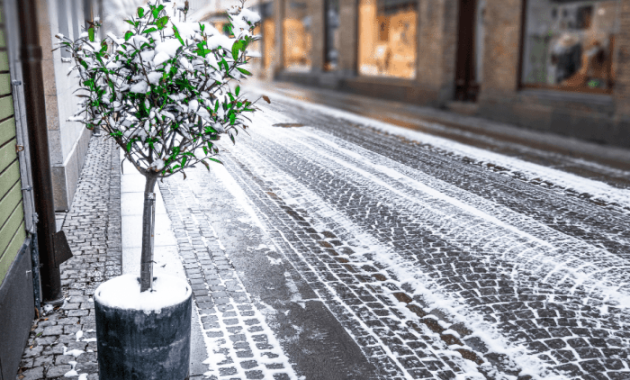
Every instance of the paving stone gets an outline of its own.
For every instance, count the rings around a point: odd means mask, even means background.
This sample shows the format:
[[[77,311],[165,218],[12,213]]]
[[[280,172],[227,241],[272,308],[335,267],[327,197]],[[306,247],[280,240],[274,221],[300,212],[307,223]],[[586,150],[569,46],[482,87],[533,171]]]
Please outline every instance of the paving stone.
[[[21,378],[21,380],[37,380],[45,378],[43,373],[44,367],[37,367],[25,371],[20,374],[25,377]]]
[[[34,360],[38,367],[21,371],[25,379],[62,378],[71,368],[69,361],[78,362],[77,371],[88,374],[88,380],[98,380],[97,367],[97,357],[95,352],[86,352],[76,357],[62,354],[70,350],[96,350],[95,342],[84,342],[96,333],[87,331],[95,328],[92,312],[94,305],[92,298],[94,290],[99,283],[107,279],[106,272],[113,276],[120,275],[121,252],[120,247],[120,177],[119,154],[112,141],[92,137],[71,209],[66,216],[63,228],[74,256],[60,267],[62,279],[62,290],[66,299],[65,305],[33,323],[42,334],[32,341],[38,345],[24,350],[22,366],[28,365],[28,360]],[[82,329],[84,333],[81,341],[77,341],[76,333]]]
[[[62,377],[68,372],[72,369],[70,365],[55,365],[47,370],[46,373],[46,378],[51,378]]]

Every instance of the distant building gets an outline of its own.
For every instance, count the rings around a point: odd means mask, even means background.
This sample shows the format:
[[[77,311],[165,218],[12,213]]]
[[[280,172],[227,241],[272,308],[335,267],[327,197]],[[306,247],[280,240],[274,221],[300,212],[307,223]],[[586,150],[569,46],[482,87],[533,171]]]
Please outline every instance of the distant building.
[[[261,6],[254,2],[248,5],[266,9],[261,30],[263,38],[261,68],[276,79],[419,104],[447,108],[496,120],[593,141],[630,147],[630,74],[623,68],[628,66],[630,57],[626,52],[630,46],[630,0],[274,0]]]

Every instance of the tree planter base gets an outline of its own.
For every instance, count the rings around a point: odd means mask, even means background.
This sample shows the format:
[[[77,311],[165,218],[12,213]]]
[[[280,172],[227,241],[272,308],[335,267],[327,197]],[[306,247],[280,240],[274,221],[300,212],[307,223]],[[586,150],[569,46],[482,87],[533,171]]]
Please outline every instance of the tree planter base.
[[[140,293],[140,284],[137,276],[123,275],[103,283],[95,292],[95,309],[98,355],[99,373],[100,380],[183,380],[188,378],[190,353],[192,298],[191,288],[185,281],[175,277],[159,276],[154,281],[154,292]]]

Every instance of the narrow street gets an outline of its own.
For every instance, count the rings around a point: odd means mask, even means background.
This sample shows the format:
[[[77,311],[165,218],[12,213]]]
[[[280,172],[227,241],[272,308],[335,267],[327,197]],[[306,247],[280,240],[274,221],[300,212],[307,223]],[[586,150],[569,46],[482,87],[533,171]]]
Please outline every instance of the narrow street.
[[[256,115],[248,136],[240,133],[235,146],[222,141],[224,168],[214,164],[210,173],[202,166],[187,174],[187,179],[171,178],[159,184],[186,273],[192,284],[207,351],[205,378],[333,379],[630,379],[630,183],[627,153],[578,144],[558,144],[542,135],[536,143],[524,144],[526,137],[515,135],[500,139],[493,131],[483,134],[424,121],[408,109],[374,105],[377,101],[361,100],[339,103],[333,98],[314,93],[312,100],[335,105],[355,113],[303,101],[304,93],[269,91],[272,104],[258,103],[264,111]]]

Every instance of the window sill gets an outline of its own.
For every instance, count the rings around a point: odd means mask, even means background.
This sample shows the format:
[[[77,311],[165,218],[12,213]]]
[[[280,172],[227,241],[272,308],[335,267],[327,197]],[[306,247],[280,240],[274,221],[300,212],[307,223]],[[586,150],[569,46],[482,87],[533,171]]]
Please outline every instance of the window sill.
[[[392,85],[404,87],[414,87],[419,84],[413,79],[406,79],[394,77],[378,76],[372,76],[358,75],[351,78],[347,78],[348,81],[363,83],[379,84],[386,85]]]
[[[604,106],[613,106],[614,104],[613,96],[609,94],[589,93],[579,93],[560,90],[544,89],[530,89],[526,88],[519,91],[519,95],[527,97],[535,97],[541,99],[552,101],[581,103],[589,105]]]

